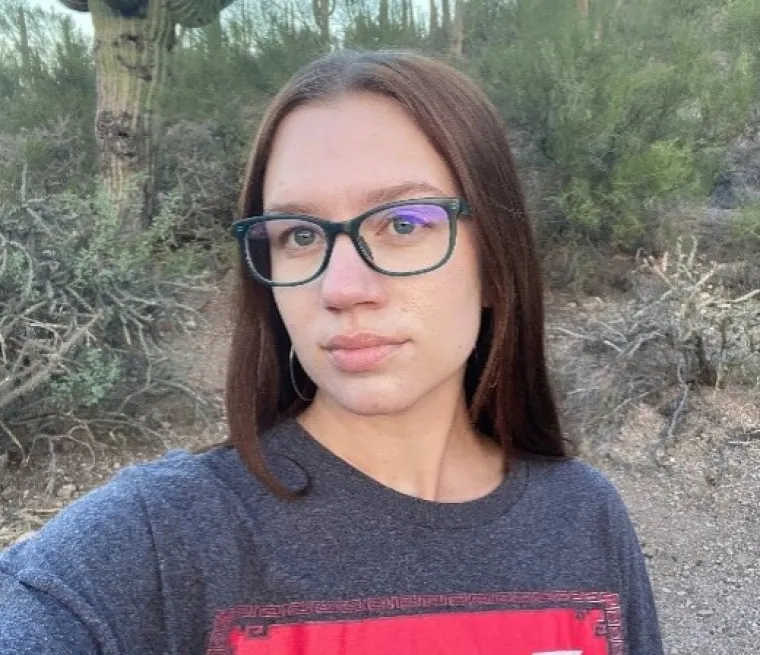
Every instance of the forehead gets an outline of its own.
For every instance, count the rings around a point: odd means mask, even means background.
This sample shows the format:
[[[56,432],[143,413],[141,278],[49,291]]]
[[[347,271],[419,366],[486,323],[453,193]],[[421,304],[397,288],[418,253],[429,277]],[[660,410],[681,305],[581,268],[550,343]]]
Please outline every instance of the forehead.
[[[454,178],[446,163],[412,119],[398,103],[376,94],[348,94],[328,102],[314,103],[300,107],[287,116],[280,125],[275,136],[264,182],[264,204],[266,211],[276,205],[297,205],[314,213],[348,214],[357,213],[380,201],[428,195],[457,195],[457,190]]]

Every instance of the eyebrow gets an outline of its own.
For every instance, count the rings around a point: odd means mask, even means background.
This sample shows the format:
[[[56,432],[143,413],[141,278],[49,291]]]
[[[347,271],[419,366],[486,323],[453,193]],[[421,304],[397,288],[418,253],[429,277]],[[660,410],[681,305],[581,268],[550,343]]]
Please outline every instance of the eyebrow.
[[[364,194],[363,201],[370,207],[401,199],[405,196],[412,196],[416,194],[427,196],[445,197],[449,195],[445,193],[439,188],[429,183],[422,181],[407,181],[398,184],[371,190]],[[287,202],[280,204],[273,204],[264,209],[264,214],[272,214],[277,213],[310,215],[314,213],[314,207],[307,204],[296,202]]]

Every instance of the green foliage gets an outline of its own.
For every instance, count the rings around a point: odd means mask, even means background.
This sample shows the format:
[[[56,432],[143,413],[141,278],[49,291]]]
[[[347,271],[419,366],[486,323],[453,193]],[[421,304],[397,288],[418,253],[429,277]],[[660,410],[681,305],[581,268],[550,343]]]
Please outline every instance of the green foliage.
[[[715,152],[739,134],[747,120],[751,103],[757,99],[754,64],[746,43],[730,42],[717,19],[722,15],[715,5],[696,3],[690,6],[646,0],[623,4],[613,0],[594,1],[590,17],[582,17],[574,3],[551,0],[521,0],[515,3],[477,2],[472,20],[482,20],[486,7],[501,6],[499,23],[479,23],[473,54],[479,75],[511,124],[530,136],[534,152],[559,188],[551,203],[561,216],[559,236],[635,248],[652,239],[664,203],[705,193],[715,171]],[[544,232],[556,230],[557,222],[542,224]],[[729,47],[730,55],[721,52],[720,47]]]
[[[734,220],[732,225],[735,235],[741,239],[755,252],[760,252],[760,202],[754,202],[744,207],[739,211]]]
[[[241,108],[271,98],[295,70],[325,51],[315,26],[298,19],[298,15],[283,9],[266,8],[239,1],[231,9],[226,19],[218,27],[221,34],[211,40],[208,33],[201,30],[185,32],[174,56],[173,84],[163,99],[162,108],[167,120],[215,120],[222,124],[239,123]]]
[[[32,8],[19,0],[0,7],[0,199],[15,199],[24,182],[28,193],[58,193],[67,188],[83,189],[91,187],[96,169],[96,147],[93,126],[95,111],[95,82],[89,42],[74,26],[70,17],[38,8]],[[24,30],[19,27],[19,11],[24,13]]]
[[[122,362],[121,357],[115,353],[111,353],[101,348],[93,348],[83,352],[78,367],[51,382],[52,399],[55,405],[63,411],[75,406],[88,407],[93,407],[105,399],[108,393],[112,391],[123,375]]]
[[[65,216],[87,216],[91,219],[85,224],[79,223],[72,236],[76,243],[76,257],[70,260],[73,284],[98,289],[107,289],[111,287],[137,284],[156,269],[154,255],[158,252],[167,250],[173,238],[172,230],[177,222],[176,198],[170,197],[162,206],[149,228],[141,232],[124,236],[121,219],[104,192],[100,191],[90,197],[82,197],[69,193],[62,194],[57,200],[58,206]]]
[[[90,54],[90,42],[74,25],[70,17],[56,12],[30,7],[18,0],[4,5],[0,12],[0,124],[0,133],[17,131],[22,128],[31,129],[51,124],[62,118],[73,118],[91,131],[95,97],[94,72]],[[22,10],[25,17],[25,43],[20,35],[17,14]],[[29,56],[23,54],[28,48]]]
[[[166,198],[150,229],[142,233],[124,235],[120,229],[116,210],[108,201],[103,188],[92,194],[80,195],[69,192],[12,206],[6,205],[0,223],[0,341],[3,345],[3,358],[0,362],[0,409],[10,430],[32,417],[78,415],[91,411],[116,410],[122,400],[139,389],[152,390],[170,375],[156,342],[154,325],[160,320],[173,325],[182,325],[191,309],[183,302],[190,285],[204,279],[210,265],[202,253],[176,249],[173,238],[179,218],[176,198]]]
[[[406,15],[404,15],[404,1],[388,2],[388,16],[381,15],[378,7],[365,6],[348,12],[346,26],[342,35],[342,46],[348,48],[376,49],[381,48],[406,48],[431,52],[433,44],[422,21],[414,19],[414,6],[406,3]]]

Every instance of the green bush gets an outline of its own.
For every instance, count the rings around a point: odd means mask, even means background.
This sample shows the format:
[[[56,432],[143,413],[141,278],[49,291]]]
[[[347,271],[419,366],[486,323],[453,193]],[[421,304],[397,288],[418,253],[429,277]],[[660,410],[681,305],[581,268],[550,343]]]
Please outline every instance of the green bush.
[[[0,11],[0,200],[17,201],[22,188],[29,195],[58,193],[68,188],[79,190],[92,189],[97,168],[94,122],[95,114],[95,78],[88,39],[74,26],[70,17],[57,12],[30,7],[19,1],[4,4]],[[19,19],[23,10],[26,42],[21,37]]]
[[[623,4],[613,0],[594,2],[589,17],[581,16],[574,3],[551,0],[521,0],[502,10],[499,24],[481,25],[473,55],[475,69],[512,126],[530,137],[530,151],[519,153],[523,166],[539,166],[553,182],[546,216],[538,217],[543,235],[632,248],[651,244],[663,207],[672,201],[705,194],[716,173],[716,154],[745,127],[751,102],[756,98],[755,69],[746,43],[729,37],[720,20],[723,14],[706,3],[685,4],[647,0]]]
[[[732,225],[734,234],[739,238],[754,252],[760,252],[760,202],[755,202],[744,207],[736,214]]]
[[[60,194],[14,206],[6,205],[0,218],[0,342],[3,346],[3,357],[0,361],[0,414],[7,429],[44,434],[45,429],[64,430],[70,422],[97,412],[100,420],[117,415],[122,423],[145,396],[163,392],[172,384],[173,375],[162,355],[156,327],[158,320],[180,332],[195,314],[186,297],[202,286],[210,265],[199,253],[176,248],[172,237],[178,218],[172,198],[168,198],[148,231],[125,236],[120,228],[116,212],[101,189],[93,195]],[[23,444],[21,431],[16,440]]]
[[[73,407],[92,407],[105,399],[122,377],[123,371],[121,358],[100,348],[94,348],[84,352],[78,367],[57,379],[52,379],[51,384],[53,402],[60,410],[65,412]]]

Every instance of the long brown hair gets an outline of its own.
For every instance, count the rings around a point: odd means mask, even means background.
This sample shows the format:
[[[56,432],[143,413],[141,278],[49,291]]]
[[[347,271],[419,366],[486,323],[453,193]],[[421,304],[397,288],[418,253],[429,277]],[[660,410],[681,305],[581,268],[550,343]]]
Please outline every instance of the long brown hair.
[[[276,96],[262,121],[251,153],[240,202],[241,218],[263,212],[263,182],[274,136],[283,118],[299,106],[354,92],[372,92],[391,98],[403,106],[449,166],[471,208],[480,257],[484,295],[489,305],[483,312],[480,333],[465,374],[465,390],[473,426],[503,446],[506,459],[517,453],[568,457],[567,443],[563,437],[547,371],[544,347],[544,316],[541,273],[532,229],[502,120],[486,96],[469,78],[444,63],[414,53],[394,51],[366,52],[345,51],[322,57],[299,71]],[[292,386],[287,363],[291,342],[274,302],[272,290],[256,282],[241,265],[237,311],[229,362],[226,395],[230,442],[253,473],[277,495],[290,495],[266,468],[258,435],[284,419],[295,416],[305,405]],[[314,393],[314,383],[300,371],[299,389],[306,394]]]

